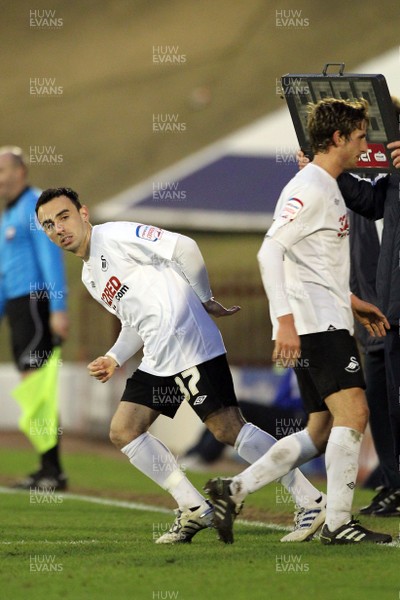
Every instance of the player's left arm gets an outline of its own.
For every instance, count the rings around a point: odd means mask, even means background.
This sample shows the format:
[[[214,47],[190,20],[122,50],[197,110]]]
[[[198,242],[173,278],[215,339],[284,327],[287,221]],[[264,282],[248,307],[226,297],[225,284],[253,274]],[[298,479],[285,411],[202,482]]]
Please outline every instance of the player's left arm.
[[[131,223],[131,227],[127,229],[128,237],[123,238],[125,232],[119,232],[118,245],[125,245],[127,256],[135,257],[130,251],[135,247],[140,252],[144,252],[148,259],[156,263],[161,260],[174,263],[199,298],[207,312],[216,317],[228,316],[237,312],[241,308],[237,306],[225,308],[213,298],[208,275],[204,260],[197,244],[191,237],[151,226]]]
[[[362,300],[354,294],[351,294],[351,305],[354,316],[367,330],[370,335],[374,337],[384,337],[386,334],[386,330],[390,329],[390,325],[384,314],[374,305]]]
[[[200,250],[197,244],[193,239],[179,234],[172,259],[179,265],[181,271],[201,301],[206,311],[210,314],[215,317],[229,316],[239,311],[240,307],[236,305],[226,309],[224,306],[214,299],[210,286],[209,278],[204,260]]]

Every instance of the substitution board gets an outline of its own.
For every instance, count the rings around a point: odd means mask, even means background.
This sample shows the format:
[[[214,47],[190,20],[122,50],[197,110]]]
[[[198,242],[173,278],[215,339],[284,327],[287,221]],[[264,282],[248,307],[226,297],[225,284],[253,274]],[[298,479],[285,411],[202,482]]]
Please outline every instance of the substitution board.
[[[369,115],[370,121],[367,134],[368,151],[360,157],[356,167],[351,170],[371,174],[394,171],[390,157],[390,153],[387,149],[387,143],[400,139],[398,118],[394,109],[386,81],[384,76],[380,74],[354,74],[344,73],[344,63],[327,63],[321,74],[288,74],[281,77],[283,92],[291,115],[300,147],[307,156],[312,158],[312,152],[306,126],[307,120],[307,108],[309,103],[315,103],[322,99],[330,97],[347,100],[352,100],[363,98],[369,103]],[[337,74],[328,73],[329,66],[338,66],[339,70]]]

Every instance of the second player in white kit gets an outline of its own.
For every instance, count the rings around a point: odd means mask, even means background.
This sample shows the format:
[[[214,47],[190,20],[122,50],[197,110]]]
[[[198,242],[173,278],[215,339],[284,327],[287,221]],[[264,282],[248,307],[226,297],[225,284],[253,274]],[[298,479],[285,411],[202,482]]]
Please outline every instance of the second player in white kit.
[[[276,263],[280,271],[276,275],[276,279],[269,277],[264,279],[270,303],[270,312],[274,330],[272,339],[275,339],[278,324],[277,317],[293,312],[298,335],[320,332],[335,328],[348,330],[352,335],[353,331],[353,315],[350,304],[349,271],[349,230],[347,210],[335,178],[317,165],[311,163],[292,179],[284,189],[277,204],[274,215],[274,222],[267,234],[265,245],[259,252],[262,258],[265,250],[280,255]],[[277,281],[284,281],[286,293],[274,283]],[[271,238],[275,241],[269,244]]]
[[[361,154],[367,150],[366,137],[368,118],[366,101],[350,102],[329,98],[309,107],[308,128],[314,159],[285,186],[276,206],[273,223],[266,236],[258,255],[262,278],[269,301],[275,343],[274,358],[286,366],[294,366],[304,406],[309,416],[306,428],[278,441],[266,454],[240,474],[230,479],[212,479],[205,485],[216,508],[216,525],[224,535],[231,536],[235,507],[240,506],[246,496],[294,468],[325,452],[327,476],[327,500],[325,521],[322,528],[321,541],[325,544],[386,543],[392,540],[389,535],[369,531],[352,518],[351,510],[358,469],[358,458],[364,431],[368,422],[368,409],[364,392],[365,384],[356,343],[353,337],[353,311],[372,335],[384,335],[389,323],[377,308],[351,295],[349,285],[350,263],[348,235],[349,229],[345,204],[336,180],[343,170],[354,167]],[[316,513],[306,514],[300,509],[294,530],[285,541],[310,539],[315,532],[308,529],[310,518],[316,519]]]

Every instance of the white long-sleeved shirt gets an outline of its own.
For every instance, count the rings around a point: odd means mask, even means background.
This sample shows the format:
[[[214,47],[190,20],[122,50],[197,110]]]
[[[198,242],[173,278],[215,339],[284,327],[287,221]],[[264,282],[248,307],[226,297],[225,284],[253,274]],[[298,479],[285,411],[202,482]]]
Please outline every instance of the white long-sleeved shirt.
[[[143,371],[160,376],[171,375],[225,353],[225,349],[220,332],[202,304],[212,297],[207,272],[200,252],[195,242],[187,237],[152,226],[129,222],[110,222],[92,228],[89,259],[83,265],[82,280],[91,295],[109,311],[120,319],[122,325],[120,334],[115,344],[107,353],[121,365],[143,346],[143,359],[139,367]]]
[[[293,314],[298,335],[325,331],[330,328],[346,329],[352,334],[354,325],[350,301],[349,276],[350,261],[348,236],[349,230],[346,206],[335,179],[323,169],[310,163],[293,178],[282,191],[275,210],[273,223],[267,233],[258,255],[263,282],[269,299],[271,319],[273,324],[273,339],[275,339],[278,323],[277,318],[285,314]]]

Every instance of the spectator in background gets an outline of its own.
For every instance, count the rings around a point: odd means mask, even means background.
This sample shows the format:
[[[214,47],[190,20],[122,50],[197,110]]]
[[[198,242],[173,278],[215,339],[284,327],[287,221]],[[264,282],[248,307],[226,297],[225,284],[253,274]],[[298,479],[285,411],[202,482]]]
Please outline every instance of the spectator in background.
[[[23,378],[46,363],[54,347],[68,336],[68,319],[66,311],[66,288],[62,252],[50,242],[35,220],[35,204],[41,192],[28,184],[28,167],[22,151],[19,147],[7,146],[0,148],[0,199],[3,210],[0,219],[0,319],[6,314],[10,326],[12,351],[16,365]],[[54,446],[40,456],[40,468],[14,487],[25,489],[66,489],[67,481],[60,464],[58,440]]]

